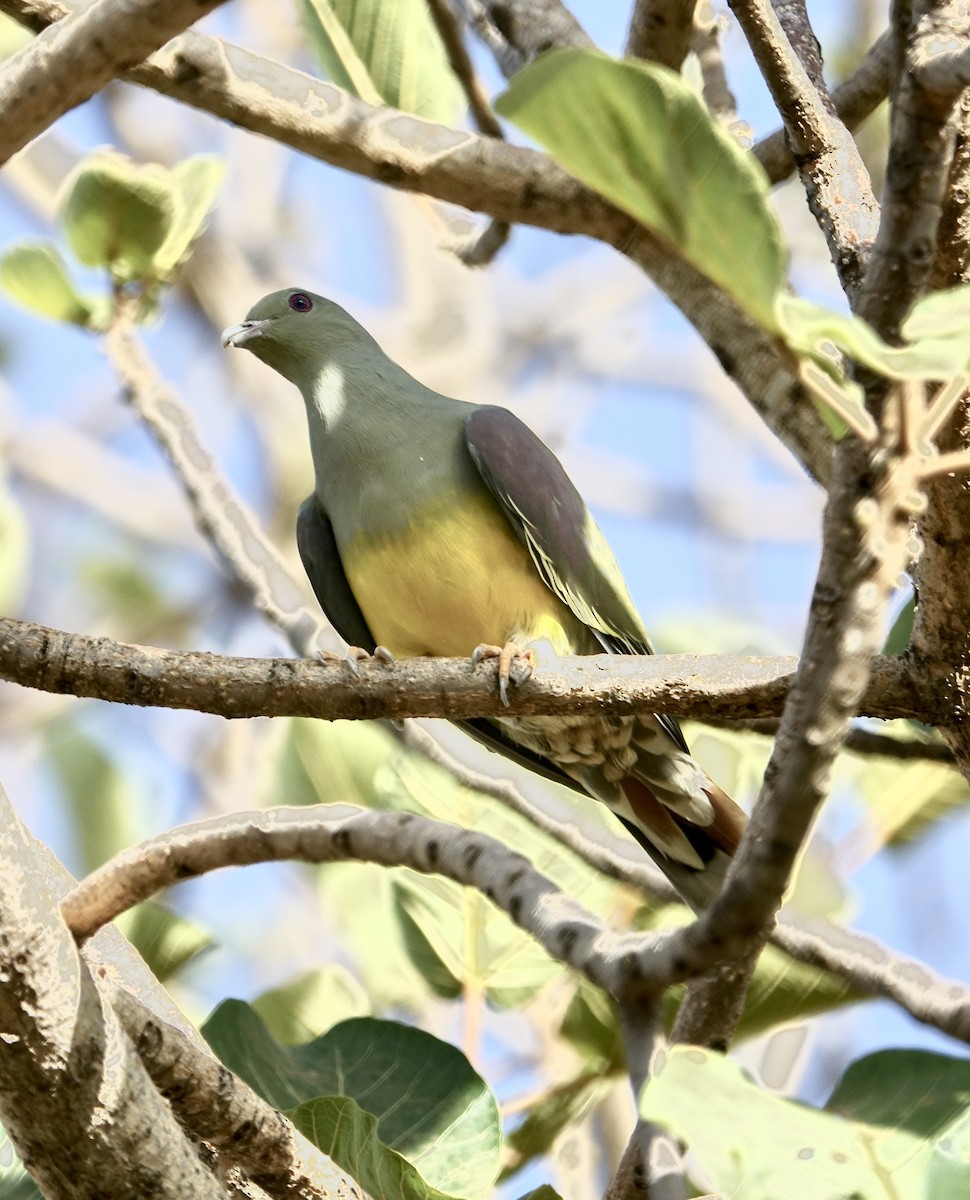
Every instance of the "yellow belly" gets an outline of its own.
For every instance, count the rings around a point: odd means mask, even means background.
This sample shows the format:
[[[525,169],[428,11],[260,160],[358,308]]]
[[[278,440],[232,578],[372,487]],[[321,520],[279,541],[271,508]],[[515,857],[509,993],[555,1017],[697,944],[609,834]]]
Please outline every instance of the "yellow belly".
[[[582,651],[585,629],[565,605],[543,584],[524,546],[518,541],[502,513],[487,499],[461,497],[418,514],[406,530],[386,539],[362,534],[342,551],[347,578],[376,641],[401,658],[425,655],[464,657],[480,644],[548,640],[556,654]]]

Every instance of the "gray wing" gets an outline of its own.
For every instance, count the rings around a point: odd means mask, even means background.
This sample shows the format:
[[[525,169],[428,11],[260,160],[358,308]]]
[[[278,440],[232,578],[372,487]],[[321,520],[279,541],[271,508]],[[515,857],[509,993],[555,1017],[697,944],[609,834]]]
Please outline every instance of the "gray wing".
[[[327,617],[340,635],[349,644],[373,653],[376,643],[353,593],[343,567],[331,522],[315,496],[311,495],[301,505],[298,513],[296,531],[298,548],[305,570],[317,599]]]
[[[509,410],[485,405],[474,410],[465,424],[468,450],[485,483],[498,502],[517,536],[525,545],[542,580],[592,632],[606,651],[623,654],[653,654],[653,647],[628,592],[612,551],[596,526],[579,492],[552,451]],[[688,747],[674,717],[657,716],[676,744],[686,751]]]

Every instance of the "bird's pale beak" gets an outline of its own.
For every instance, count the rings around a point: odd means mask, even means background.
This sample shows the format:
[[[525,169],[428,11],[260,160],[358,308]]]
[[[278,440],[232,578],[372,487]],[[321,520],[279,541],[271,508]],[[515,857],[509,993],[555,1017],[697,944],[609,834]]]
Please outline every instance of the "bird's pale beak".
[[[231,347],[236,348],[243,346],[251,339],[260,335],[270,323],[272,318],[260,320],[249,320],[228,327],[223,330],[221,336],[222,345],[227,348]]]

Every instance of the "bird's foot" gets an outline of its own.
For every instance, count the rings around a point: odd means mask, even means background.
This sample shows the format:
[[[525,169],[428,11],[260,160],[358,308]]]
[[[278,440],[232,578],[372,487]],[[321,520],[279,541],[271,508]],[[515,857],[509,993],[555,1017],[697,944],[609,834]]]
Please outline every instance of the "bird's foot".
[[[471,656],[471,663],[473,667],[489,659],[498,659],[498,689],[503,705],[508,706],[508,688],[510,684],[515,687],[521,686],[532,676],[536,663],[534,652],[530,649],[525,649],[512,642],[508,642],[503,646],[492,645],[483,643],[476,647]]]
[[[372,653],[355,646],[348,646],[345,659],[348,666],[355,677],[359,677],[359,670],[358,665],[361,661],[370,660],[375,660],[387,665],[394,665],[396,661],[392,653],[385,646],[377,645]]]

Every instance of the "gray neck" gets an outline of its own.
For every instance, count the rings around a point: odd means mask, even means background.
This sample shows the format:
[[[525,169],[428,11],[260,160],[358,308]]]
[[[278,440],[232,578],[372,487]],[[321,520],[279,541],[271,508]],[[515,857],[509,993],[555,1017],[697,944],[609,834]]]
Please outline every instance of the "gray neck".
[[[344,345],[332,346],[312,382],[302,389],[306,406],[318,497],[327,511],[365,524],[375,519],[375,509],[389,500],[405,509],[477,475],[465,448],[464,423],[472,406],[444,397],[423,385],[385,355],[369,337],[346,352]]]

